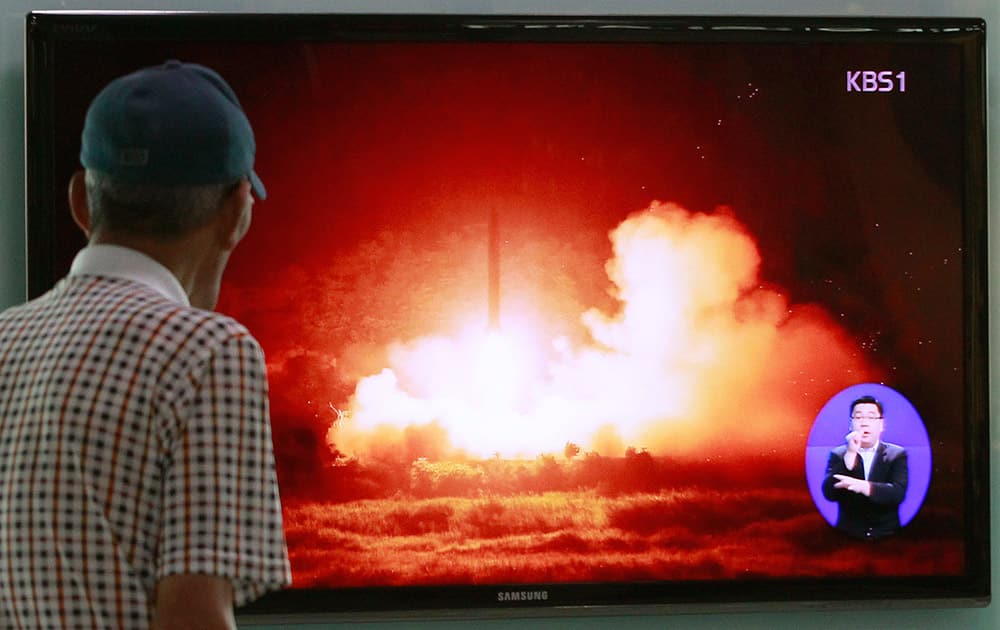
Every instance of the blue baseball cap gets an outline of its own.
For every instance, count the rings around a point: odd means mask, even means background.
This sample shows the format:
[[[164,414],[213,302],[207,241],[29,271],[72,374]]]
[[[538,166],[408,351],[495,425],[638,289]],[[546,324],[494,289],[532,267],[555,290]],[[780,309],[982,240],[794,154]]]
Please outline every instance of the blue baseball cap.
[[[206,185],[232,182],[247,177],[257,198],[266,198],[266,190],[254,170],[255,142],[251,126],[234,92],[219,74],[205,66],[171,60],[162,65],[141,69],[112,81],[95,98],[87,112],[82,137],[80,160],[84,166],[130,183],[158,185]]]

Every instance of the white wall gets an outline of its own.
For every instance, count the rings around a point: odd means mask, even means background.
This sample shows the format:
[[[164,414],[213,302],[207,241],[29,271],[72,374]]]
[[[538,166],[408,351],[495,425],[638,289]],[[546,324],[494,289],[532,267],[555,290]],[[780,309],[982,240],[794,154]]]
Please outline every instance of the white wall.
[[[613,0],[371,0],[336,1],[310,0],[162,0],[151,2],[61,0],[4,0],[0,25],[0,309],[25,299],[24,264],[24,216],[23,49],[24,15],[31,10],[119,9],[202,10],[233,12],[423,12],[446,13],[738,14],[945,16],[983,17],[991,28],[1000,26],[1000,4],[995,0],[888,0],[867,2],[831,0]],[[1000,614],[996,605],[986,609],[874,611],[858,612],[830,611],[712,615],[690,615],[667,617],[591,618],[531,621],[384,623],[364,626],[370,630],[401,628],[448,630],[463,628],[570,628],[584,630],[603,628],[626,630],[669,627],[702,629],[729,626],[737,628],[786,628],[829,630],[839,628],[925,628],[1000,629]],[[996,157],[1000,148],[1000,70],[1000,41],[988,29],[990,155]],[[992,275],[990,309],[994,314],[1000,304],[1000,242],[995,230],[990,239]],[[993,439],[992,501],[1000,499],[1000,440]],[[990,194],[991,217],[1000,211],[1000,187],[995,166],[991,171]],[[1000,353],[995,342],[991,357],[992,382],[1000,382]],[[1000,539],[997,526],[993,526],[992,566],[1000,566]],[[993,412],[991,426],[994,436],[1000,436],[1000,424]],[[990,331],[996,340],[1000,318],[994,316]]]

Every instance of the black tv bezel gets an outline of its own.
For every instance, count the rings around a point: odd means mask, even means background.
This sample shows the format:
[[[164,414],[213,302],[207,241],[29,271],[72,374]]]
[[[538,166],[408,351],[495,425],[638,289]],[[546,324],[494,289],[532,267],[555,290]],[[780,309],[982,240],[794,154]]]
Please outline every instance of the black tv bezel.
[[[26,286],[29,299],[44,293],[58,278],[52,230],[57,207],[54,191],[65,189],[55,181],[53,67],[60,43],[73,41],[250,42],[289,41],[563,42],[838,43],[896,43],[931,42],[955,45],[961,49],[964,93],[964,269],[965,417],[966,533],[966,574],[955,577],[762,579],[711,582],[643,582],[474,585],[293,590],[272,593],[239,611],[241,621],[270,623],[315,620],[526,617],[834,607],[877,605],[881,607],[984,606],[990,603],[988,303],[985,22],[977,18],[939,18],[592,15],[567,16],[418,14],[243,14],[184,12],[108,12],[38,11],[26,15],[25,93],[26,131]],[[544,593],[544,599],[498,602],[498,594],[506,591]]]

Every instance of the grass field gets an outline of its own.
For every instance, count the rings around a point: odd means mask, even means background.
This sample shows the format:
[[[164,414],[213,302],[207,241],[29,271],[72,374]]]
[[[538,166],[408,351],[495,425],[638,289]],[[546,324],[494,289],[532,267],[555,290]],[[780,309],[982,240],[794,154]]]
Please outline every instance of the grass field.
[[[959,571],[963,563],[960,543],[946,538],[901,537],[861,547],[831,528],[816,511],[806,491],[786,489],[717,491],[695,487],[607,496],[588,490],[425,498],[402,496],[341,502],[293,501],[285,505],[286,530],[296,587],[569,582],[848,575],[914,575]]]

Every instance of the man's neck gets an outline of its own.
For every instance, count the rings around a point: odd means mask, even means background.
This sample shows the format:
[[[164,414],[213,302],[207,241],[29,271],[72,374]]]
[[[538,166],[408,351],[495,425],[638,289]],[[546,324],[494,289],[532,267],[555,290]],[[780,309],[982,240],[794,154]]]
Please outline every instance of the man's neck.
[[[174,239],[157,239],[148,236],[118,233],[91,234],[90,245],[103,244],[118,245],[139,251],[160,263],[174,275],[188,296],[192,306],[208,310],[214,309],[217,302],[222,276],[228,257],[228,252],[223,252],[213,245],[211,232],[204,230],[196,230],[191,233]]]

